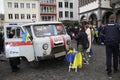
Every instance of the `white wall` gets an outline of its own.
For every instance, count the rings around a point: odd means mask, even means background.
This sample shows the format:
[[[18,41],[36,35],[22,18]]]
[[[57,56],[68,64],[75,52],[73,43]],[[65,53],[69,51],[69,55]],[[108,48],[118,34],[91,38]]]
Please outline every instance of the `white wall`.
[[[111,8],[110,5],[110,1],[108,0],[101,0],[101,7],[106,8]]]
[[[99,0],[97,0],[93,2],[79,8],[79,13],[81,13],[95,9],[99,7]]]
[[[59,11],[63,11],[63,18],[58,19],[61,20],[78,20],[78,0],[56,0],[57,4],[56,2],[57,5],[57,11],[56,9],[57,13],[57,20],[59,17]],[[68,12],[72,11],[73,13],[73,18],[68,17],[70,18],[65,18],[65,11],[69,11]],[[64,5],[65,2],[72,3],[73,3],[73,9],[67,8],[64,7],[65,4]],[[59,7],[58,3],[61,2],[62,2],[63,6],[62,8],[59,8],[58,5]],[[69,6],[70,6],[70,5],[69,4]],[[69,14],[69,16],[70,16],[70,15]]]
[[[74,0],[73,4],[74,6],[74,20],[78,20],[79,19],[78,16],[78,0]]]
[[[3,15],[4,11],[3,4],[3,0],[0,0],[0,13],[2,13]]]
[[[26,15],[25,15],[25,19],[20,19],[20,15],[19,15],[19,19],[15,19],[14,16],[14,14],[32,14],[36,14],[36,21],[39,21],[40,19],[40,5],[38,4],[40,4],[38,0],[4,0],[4,6],[5,18],[5,22],[34,22],[32,20],[34,19],[30,18],[32,19],[26,19]],[[27,8],[26,10],[26,3],[30,3],[30,6],[33,2],[34,3],[36,4],[36,8],[34,9],[30,8],[30,9]],[[19,6],[19,8],[14,8],[14,2],[17,2]],[[13,14],[13,19],[8,19],[8,14]],[[8,2],[12,2],[12,8],[8,8]],[[20,3],[24,3],[25,4],[23,9],[21,8],[20,7]]]

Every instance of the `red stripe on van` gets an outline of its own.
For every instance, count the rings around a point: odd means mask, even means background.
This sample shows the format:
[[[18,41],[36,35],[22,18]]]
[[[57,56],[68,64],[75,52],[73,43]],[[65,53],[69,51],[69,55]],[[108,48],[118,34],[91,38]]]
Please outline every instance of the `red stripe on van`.
[[[20,41],[22,42],[5,42],[6,46],[8,44],[10,44],[10,46],[21,46],[32,45],[32,42],[30,41],[26,42]]]
[[[64,37],[65,36],[62,36],[64,43],[64,45],[66,45],[66,41]]]
[[[52,49],[54,46],[54,45],[52,37],[49,37],[51,46]]]

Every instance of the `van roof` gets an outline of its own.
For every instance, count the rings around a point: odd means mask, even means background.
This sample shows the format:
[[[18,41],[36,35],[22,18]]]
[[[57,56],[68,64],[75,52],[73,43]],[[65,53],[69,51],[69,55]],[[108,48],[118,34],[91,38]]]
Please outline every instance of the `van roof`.
[[[32,25],[45,24],[57,24],[58,22],[58,24],[63,22],[55,21],[40,21],[40,22],[28,23],[21,25],[23,26]]]

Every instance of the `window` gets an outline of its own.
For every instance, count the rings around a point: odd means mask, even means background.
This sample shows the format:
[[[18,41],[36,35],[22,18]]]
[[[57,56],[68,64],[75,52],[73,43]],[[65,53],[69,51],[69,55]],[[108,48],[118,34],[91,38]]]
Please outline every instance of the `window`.
[[[13,19],[13,14],[8,14],[8,19]]]
[[[36,4],[32,4],[32,8],[36,8]]]
[[[45,36],[43,37],[48,36],[61,35],[65,34],[66,33],[64,28],[62,24],[45,24],[41,25],[34,25],[33,28],[34,33],[36,37],[42,37]],[[62,39],[62,38],[63,37],[59,38]]]
[[[69,12],[67,11],[65,11],[65,17],[68,18],[69,16]]]
[[[73,12],[70,12],[70,18],[73,18]]]
[[[19,14],[15,14],[15,19],[19,19]]]
[[[25,14],[21,14],[21,19],[25,19]]]
[[[54,12],[54,8],[52,7],[50,7],[50,12]]]
[[[30,8],[30,3],[26,3],[26,8]]]
[[[42,21],[44,21],[44,16],[41,17]]]
[[[68,8],[68,2],[65,2],[65,8]]]
[[[13,27],[7,27],[6,32],[7,30],[6,34],[7,32],[7,36],[9,39],[18,38],[22,38],[22,33],[23,33],[21,28],[20,27],[16,27],[12,26]]]
[[[54,16],[43,16],[41,17],[42,21],[53,21],[54,20]]]
[[[51,19],[51,16],[48,16],[48,21],[52,20]]]
[[[50,3],[54,3],[54,0],[50,0]]]
[[[59,2],[59,8],[62,8],[62,2]]]
[[[44,7],[44,12],[46,12],[46,7]]]
[[[12,8],[12,2],[8,2],[8,8]]]
[[[47,12],[49,12],[49,8],[47,7],[46,6]]]
[[[44,21],[47,21],[48,20],[46,15],[45,17],[44,15]]]
[[[24,3],[20,3],[20,8],[24,8]]]
[[[36,18],[36,14],[32,14],[32,18],[35,19]]]
[[[18,3],[14,3],[14,8],[18,8]]]
[[[49,3],[49,1],[47,0],[46,3]]]
[[[70,3],[70,8],[73,8],[73,3]]]
[[[31,19],[31,18],[30,14],[27,14],[27,19]]]
[[[63,16],[63,12],[61,10],[59,13],[59,18],[62,18]]]

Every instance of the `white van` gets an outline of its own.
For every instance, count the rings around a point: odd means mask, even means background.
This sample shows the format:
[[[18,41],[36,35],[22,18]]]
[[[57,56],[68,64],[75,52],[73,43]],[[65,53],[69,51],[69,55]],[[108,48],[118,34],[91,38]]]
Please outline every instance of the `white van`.
[[[18,57],[25,57],[28,61],[29,62],[34,61],[38,61],[49,58],[57,58],[66,55],[67,50],[71,47],[71,39],[69,35],[66,32],[64,25],[60,22],[34,22],[36,23],[31,23],[25,24],[21,26],[12,24],[13,25],[7,25],[4,27],[5,43],[5,48],[6,56],[7,58]],[[25,42],[24,40],[23,42],[23,35],[25,31],[26,30],[27,30],[30,36],[29,35],[29,40]],[[13,38],[10,38],[9,35],[10,30],[14,30],[14,34],[15,34]]]

